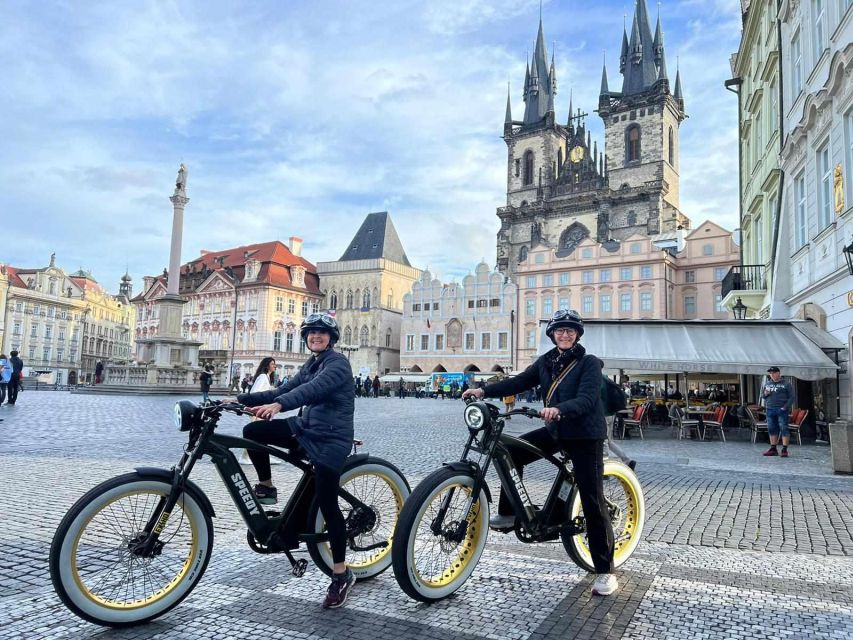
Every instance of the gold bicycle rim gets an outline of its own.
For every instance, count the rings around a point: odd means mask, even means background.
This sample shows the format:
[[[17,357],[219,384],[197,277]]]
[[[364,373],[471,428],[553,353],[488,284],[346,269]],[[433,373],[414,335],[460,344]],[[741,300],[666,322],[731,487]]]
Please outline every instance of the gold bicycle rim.
[[[360,536],[355,540],[362,546],[368,546],[381,542],[388,542],[387,546],[378,548],[365,552],[354,552],[348,549],[348,554],[355,554],[354,558],[347,557],[347,565],[354,569],[367,569],[383,560],[391,551],[391,543],[399,515],[404,503],[404,498],[397,485],[389,476],[381,472],[366,470],[349,478],[343,488],[369,506],[373,506],[389,489],[394,501],[394,514],[378,514],[382,526],[381,520],[388,517],[392,522],[390,529],[383,529],[381,535]],[[353,484],[357,478],[378,477],[384,481],[384,488],[380,491],[368,491],[369,496],[361,494]],[[351,506],[343,498],[339,498],[339,506],[345,515]],[[323,543],[330,558],[331,550],[328,543]],[[362,489],[366,485],[362,481]]]
[[[424,511],[418,523],[410,562],[418,579],[422,584],[435,588],[453,583],[467,567],[475,555],[476,540],[484,526],[482,510],[479,499],[474,503],[468,516],[468,526],[465,538],[450,552],[443,554],[448,558],[453,558],[443,567],[437,567],[438,571],[433,571],[431,576],[425,576],[417,562],[418,551],[417,546],[421,525],[425,522],[426,529],[425,536],[430,536],[432,548],[443,543],[429,529],[430,522],[439,509],[444,496],[450,489],[456,489],[454,500],[457,510],[461,511],[471,494],[471,488],[460,484],[453,484],[443,488],[441,492],[436,494]],[[454,522],[452,504],[444,519],[445,524]],[[427,514],[434,508],[432,515]],[[462,496],[462,500],[457,499]]]
[[[134,589],[130,597],[125,599],[109,598],[93,591],[94,584],[91,588],[80,574],[77,562],[77,556],[81,539],[94,519],[123,499],[138,495],[155,496],[158,502],[161,497],[165,497],[167,493],[156,493],[151,490],[138,490],[121,494],[102,506],[88,518],[75,537],[71,552],[71,569],[74,580],[80,592],[91,601],[108,609],[131,610],[149,606],[166,597],[182,582],[190,568],[192,560],[197,554],[199,544],[197,527],[189,511],[183,508],[183,496],[175,506],[181,509],[174,509],[164,530],[159,539],[166,542],[173,533],[169,529],[169,525],[180,522],[182,518],[188,521],[192,537],[189,551],[174,576],[147,595],[138,598]],[[126,550],[129,566],[125,563],[121,570],[126,571],[126,575],[130,575],[134,560]],[[151,512],[147,514],[138,514],[144,519],[138,527],[142,530]],[[124,535],[112,525],[109,526],[115,534]],[[126,540],[115,540],[116,544],[126,544]],[[152,581],[143,579],[143,586],[147,583],[153,586]],[[122,509],[124,516],[128,513],[127,509]],[[133,531],[130,535],[136,535],[137,531]],[[145,560],[139,560],[141,569],[141,564]]]
[[[639,524],[639,497],[635,490],[630,478],[618,468],[605,469],[604,477],[605,483],[605,499],[609,498],[608,493],[608,485],[617,482],[621,491],[619,495],[620,500],[624,497],[626,504],[619,505],[622,509],[619,521],[613,523],[614,545],[614,564],[618,566],[627,559],[633,549],[633,544]],[[579,549],[584,555],[587,560],[591,562],[591,554],[585,534],[579,534],[574,537]],[[578,499],[576,507],[571,515],[572,519],[578,517],[582,512],[581,503]]]

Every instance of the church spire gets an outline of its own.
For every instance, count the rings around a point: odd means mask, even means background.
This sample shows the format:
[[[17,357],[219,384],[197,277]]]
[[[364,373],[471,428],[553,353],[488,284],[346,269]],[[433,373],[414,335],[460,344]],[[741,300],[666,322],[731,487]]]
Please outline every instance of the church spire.
[[[570,127],[572,126],[573,108],[573,91],[574,90],[570,89],[570,100],[568,114],[567,126]]]
[[[620,73],[624,74],[625,72],[629,50],[629,46],[626,28],[623,23],[623,36],[620,57]]]
[[[600,93],[600,97],[606,97],[609,93],[608,81],[606,67],[606,59],[604,59],[603,62],[601,82]]]
[[[646,0],[637,0],[635,12],[632,24],[631,35],[627,50],[627,58],[624,65],[622,95],[627,96],[638,94],[649,90],[658,79],[659,71],[656,61],[656,44],[660,44],[662,56],[662,28],[658,38],[653,39],[648,19]]]
[[[663,55],[663,50],[664,46],[663,39],[663,34],[660,17],[660,5],[658,5],[658,13],[656,27],[653,44],[654,58],[656,64],[660,65]]]
[[[524,124],[532,124],[539,123],[545,118],[545,114],[554,109],[554,96],[556,92],[556,75],[553,57],[549,68],[547,50],[545,39],[543,21],[541,15],[532,58],[529,63],[529,85],[527,89],[527,96],[524,116],[523,120]]]
[[[507,96],[505,118],[505,124],[510,124],[510,126],[512,122],[511,105],[510,88],[510,84],[508,80],[507,87]]]
[[[682,87],[680,77],[680,70],[678,67],[676,76],[674,92],[673,96],[678,102],[683,112],[684,110],[684,101],[682,91]]]

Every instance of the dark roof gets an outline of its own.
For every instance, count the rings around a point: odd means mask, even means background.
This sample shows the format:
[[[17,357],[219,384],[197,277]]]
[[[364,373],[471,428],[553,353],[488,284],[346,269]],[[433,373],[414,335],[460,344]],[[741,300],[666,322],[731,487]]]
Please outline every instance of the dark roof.
[[[659,73],[656,65],[655,44],[649,24],[646,0],[640,0],[637,3],[631,31],[631,35],[623,73],[624,77],[622,91],[623,97],[644,92],[651,88],[658,78]]]
[[[411,266],[395,228],[388,212],[375,212],[367,215],[364,221],[340,259],[342,261],[384,258],[407,266]]]

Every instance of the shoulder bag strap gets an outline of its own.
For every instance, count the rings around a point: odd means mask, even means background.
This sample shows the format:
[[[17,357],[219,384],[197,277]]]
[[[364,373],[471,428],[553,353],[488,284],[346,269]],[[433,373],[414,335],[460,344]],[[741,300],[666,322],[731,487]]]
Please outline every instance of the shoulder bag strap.
[[[577,358],[570,365],[566,367],[552,383],[547,394],[545,402],[545,407],[549,406],[551,398],[556,389],[565,377],[574,367],[578,362]]]

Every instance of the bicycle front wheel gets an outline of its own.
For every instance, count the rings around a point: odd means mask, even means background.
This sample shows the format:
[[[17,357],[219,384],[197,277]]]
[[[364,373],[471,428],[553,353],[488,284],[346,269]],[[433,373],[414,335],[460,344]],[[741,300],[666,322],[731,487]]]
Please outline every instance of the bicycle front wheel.
[[[616,460],[606,460],[604,468],[604,496],[607,504],[614,536],[614,551],[613,564],[615,569],[627,561],[634,551],[641,538],[645,515],[645,504],[641,485],[636,475],[630,467]],[[580,567],[590,572],[595,572],[589,547],[588,537],[586,532],[571,536],[561,535],[564,546],[571,559]],[[572,492],[569,504],[569,513],[572,519],[583,517],[580,492],[575,488]]]
[[[204,573],[212,551],[213,529],[211,518],[194,495],[187,491],[180,497],[162,531],[153,552],[144,557],[134,552],[142,538],[144,528],[152,517],[156,517],[171,489],[170,483],[135,472],[108,480],[92,489],[73,505],[57,529],[50,550],[50,573],[55,590],[67,607],[83,619],[106,626],[120,627],[142,623],[161,615],[181,602],[192,590]]]
[[[391,565],[391,546],[399,515],[410,492],[408,484],[400,471],[390,463],[377,457],[370,457],[362,463],[343,471],[340,482],[342,488],[366,505],[370,512],[355,508],[341,496],[337,501],[346,522],[348,534],[346,563],[358,580],[364,580],[377,576]],[[333,560],[329,543],[307,543],[309,554],[316,565],[327,575],[331,575],[333,570]],[[309,511],[308,522],[314,533],[323,533],[326,529],[325,520],[319,506],[319,502],[315,499]]]
[[[394,538],[392,554],[395,577],[402,590],[412,598],[424,602],[433,602],[446,597],[462,587],[473,571],[485,547],[488,532],[489,504],[484,490],[474,499],[471,511],[466,511],[475,479],[471,475],[442,467],[420,483],[404,506]],[[438,518],[443,510],[445,514],[439,523]]]

